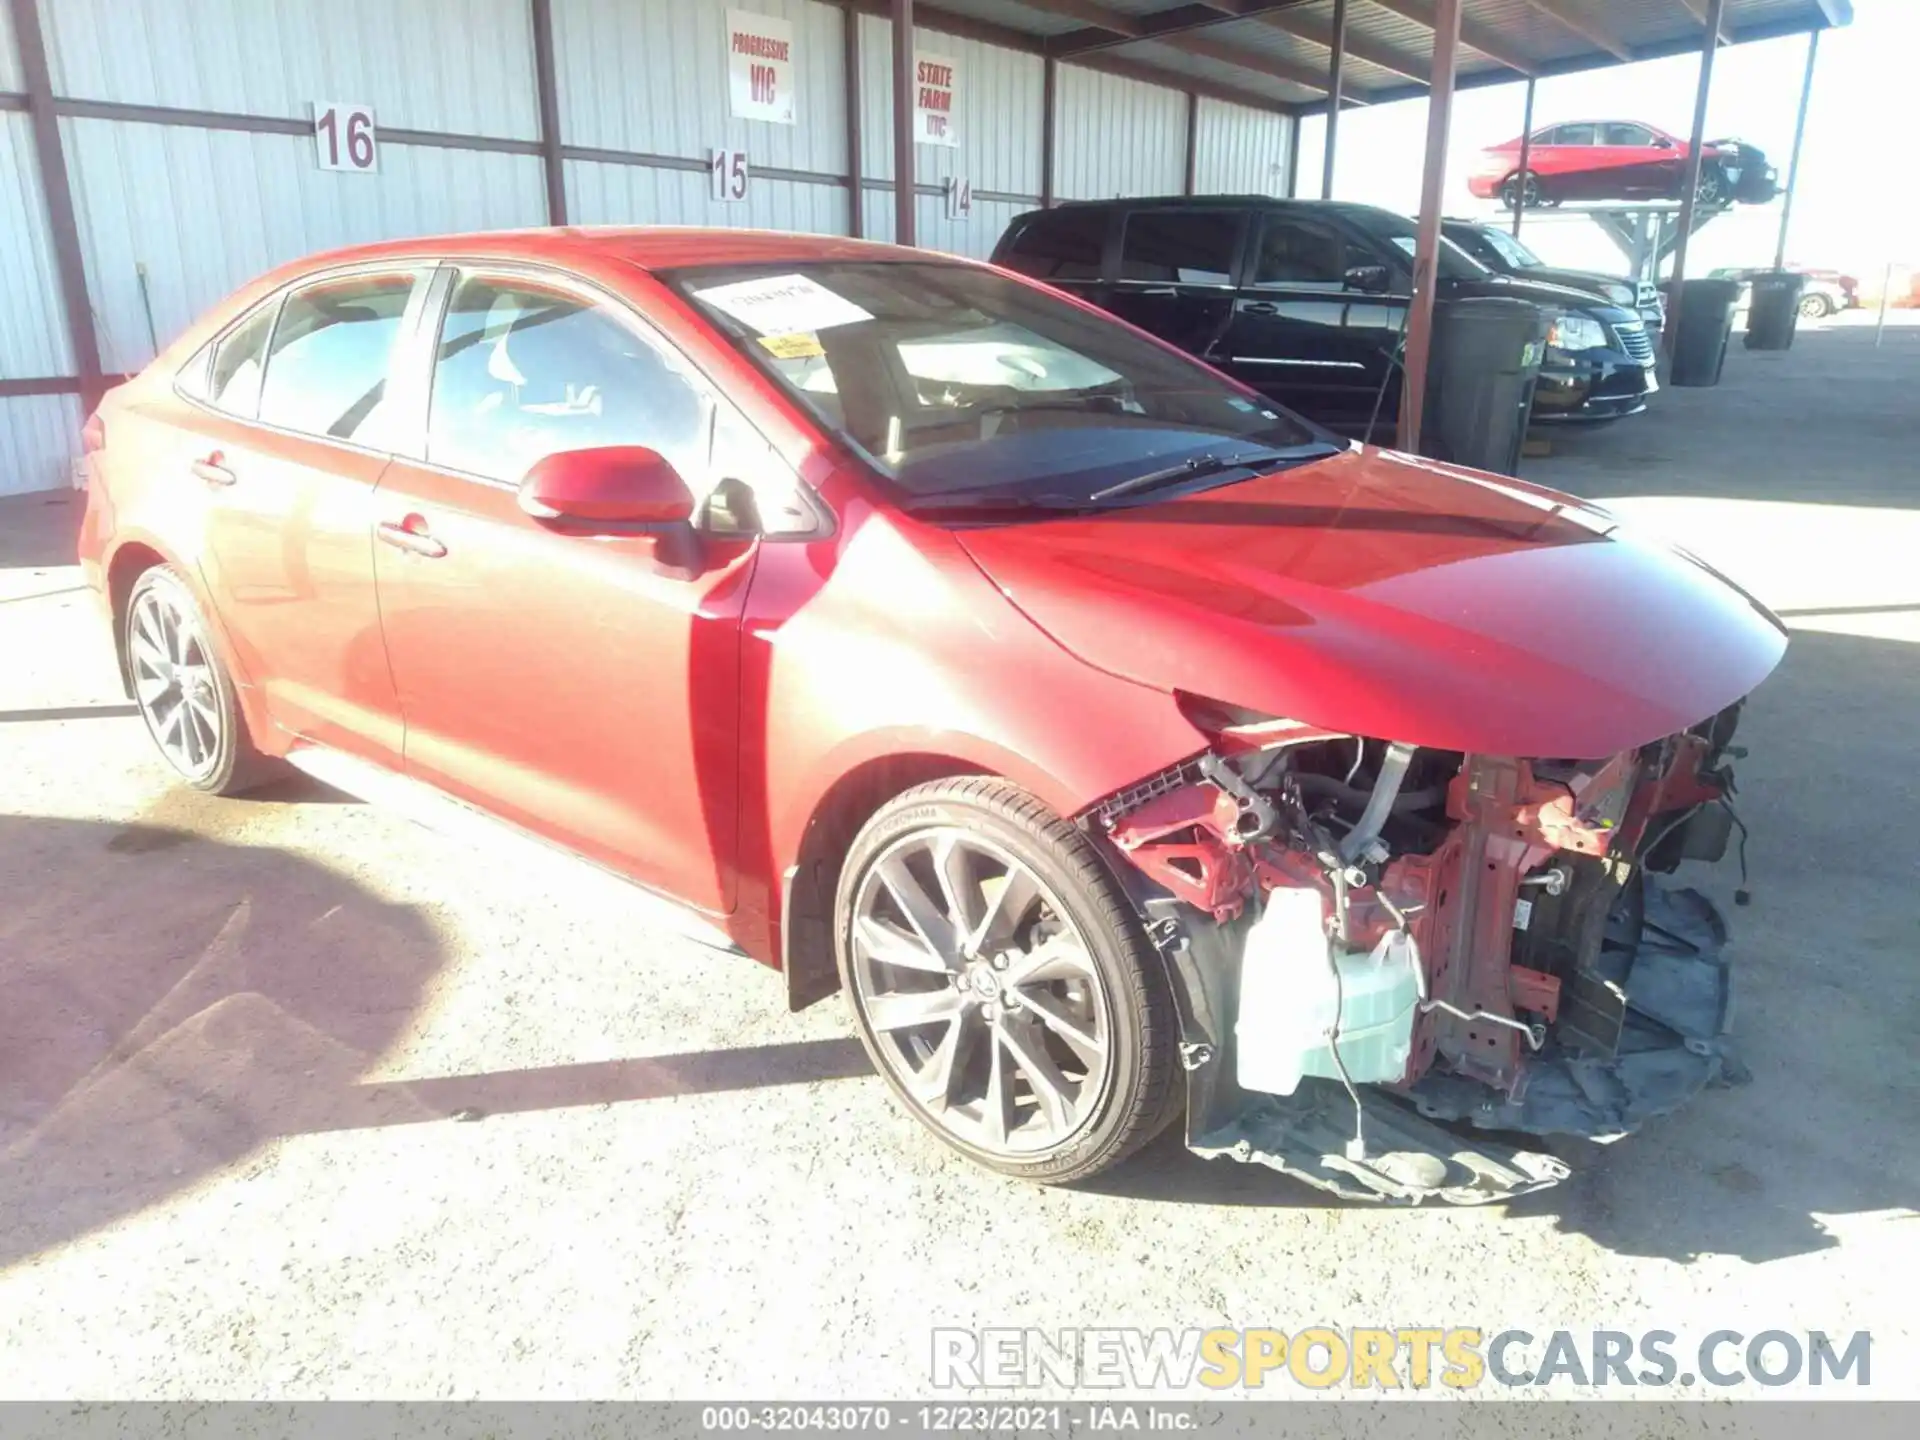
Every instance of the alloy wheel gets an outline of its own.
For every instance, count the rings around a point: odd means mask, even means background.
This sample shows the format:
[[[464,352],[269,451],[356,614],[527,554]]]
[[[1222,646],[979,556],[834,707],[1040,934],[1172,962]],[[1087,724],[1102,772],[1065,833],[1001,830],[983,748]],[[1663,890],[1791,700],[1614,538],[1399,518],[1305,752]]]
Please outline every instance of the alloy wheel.
[[[1113,1072],[1113,1019],[1110,1000],[1093,954],[1057,897],[1029,866],[992,841],[954,827],[936,827],[905,835],[876,857],[860,880],[851,913],[851,956],[857,1003],[885,1064],[925,1117],[960,1141],[998,1157],[1027,1157],[1057,1149],[1097,1116]]]
[[[135,601],[128,631],[129,660],[136,699],[152,735],[169,762],[189,780],[203,780],[219,764],[223,724],[221,699],[214,677],[211,653],[196,619],[160,587],[146,589]]]

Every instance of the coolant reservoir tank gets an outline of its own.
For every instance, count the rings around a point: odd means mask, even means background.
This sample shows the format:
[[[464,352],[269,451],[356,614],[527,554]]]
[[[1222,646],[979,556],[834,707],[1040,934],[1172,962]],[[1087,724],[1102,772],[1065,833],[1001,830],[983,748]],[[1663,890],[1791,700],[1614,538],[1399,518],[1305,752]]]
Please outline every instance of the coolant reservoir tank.
[[[1390,932],[1371,952],[1355,953],[1335,949],[1327,936],[1321,892],[1303,887],[1278,887],[1268,892],[1263,912],[1249,931],[1243,954],[1239,1006],[1235,1025],[1238,1081],[1244,1089],[1292,1095],[1305,1075],[1339,1079],[1328,1036],[1339,1019],[1339,1057],[1353,1083],[1388,1083],[1402,1079],[1411,1050],[1412,1029],[1420,996],[1418,950],[1402,932]]]

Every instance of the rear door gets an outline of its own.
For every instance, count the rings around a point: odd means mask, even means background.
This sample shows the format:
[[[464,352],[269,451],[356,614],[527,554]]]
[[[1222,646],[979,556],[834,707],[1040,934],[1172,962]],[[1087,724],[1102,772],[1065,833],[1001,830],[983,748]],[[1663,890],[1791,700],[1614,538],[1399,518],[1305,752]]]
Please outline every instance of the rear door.
[[[374,487],[389,460],[393,407],[385,402],[390,359],[424,305],[426,271],[392,267],[335,273],[307,283],[262,306],[216,344],[198,421],[193,469],[210,493],[203,554],[211,592],[243,672],[260,691],[271,720],[296,735],[387,764],[399,762],[400,734],[396,699],[381,640],[370,543]]]
[[[432,351],[425,435],[390,467],[379,488],[374,551],[386,645],[405,720],[405,764],[409,774],[703,910],[722,914],[731,908],[736,834],[740,623],[757,540],[748,532],[706,533],[695,550],[669,552],[652,536],[584,526],[553,528],[520,510],[517,484],[535,461],[562,450],[638,444],[659,451],[702,498],[723,475],[756,489],[784,465],[765,442],[631,309],[555,273],[480,266],[444,272],[445,312]]]
[[[1247,267],[1246,282],[1234,297],[1232,319],[1220,351],[1220,364],[1233,376],[1309,416],[1339,425],[1366,421],[1390,368],[1406,297],[1349,288],[1346,273],[1351,266],[1382,264],[1384,259],[1354,239],[1329,216],[1276,209],[1263,215]],[[1381,414],[1391,417],[1394,391],[1391,384]]]
[[[1604,197],[1612,193],[1610,179],[1596,167],[1600,164],[1597,148],[1598,127],[1589,121],[1559,125],[1550,134],[1550,143],[1542,150],[1537,150],[1530,164],[1545,180],[1547,193],[1554,199],[1575,199]]]
[[[1614,176],[1619,192],[1666,193],[1677,181],[1680,168],[1677,147],[1660,148],[1650,127],[1635,122],[1607,122],[1598,127],[1595,164]]]
[[[1123,217],[1116,272],[1102,303],[1116,315],[1201,358],[1215,362],[1233,316],[1235,273],[1246,222],[1245,210],[1224,206],[1184,208],[1154,206],[1132,209]]]

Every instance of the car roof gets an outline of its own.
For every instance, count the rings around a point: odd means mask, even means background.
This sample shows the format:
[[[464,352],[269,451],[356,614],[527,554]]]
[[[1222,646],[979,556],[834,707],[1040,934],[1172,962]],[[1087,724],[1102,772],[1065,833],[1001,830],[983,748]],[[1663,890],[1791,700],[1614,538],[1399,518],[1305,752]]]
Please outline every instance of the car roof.
[[[443,256],[559,264],[589,259],[622,261],[648,271],[688,266],[834,261],[975,263],[961,258],[882,243],[836,237],[763,230],[665,226],[577,226],[450,234],[371,243],[306,256],[290,269],[306,271],[365,261]]]
[[[1180,209],[1257,207],[1271,209],[1308,209],[1324,213],[1359,215],[1396,213],[1384,207],[1345,201],[1282,197],[1258,194],[1226,195],[1200,195],[1149,196],[1061,202],[1053,207],[1053,211],[1175,208]]]

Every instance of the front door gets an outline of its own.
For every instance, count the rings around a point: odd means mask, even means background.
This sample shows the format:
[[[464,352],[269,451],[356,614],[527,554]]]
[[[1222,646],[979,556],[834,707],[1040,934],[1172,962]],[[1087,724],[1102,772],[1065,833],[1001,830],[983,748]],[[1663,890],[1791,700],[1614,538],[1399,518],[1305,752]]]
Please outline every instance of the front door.
[[[202,407],[193,407],[191,467],[210,495],[204,557],[210,588],[241,670],[260,691],[271,720],[293,734],[389,765],[399,760],[400,730],[396,698],[382,645],[370,542],[374,488],[388,462],[385,393],[389,360],[424,298],[423,273],[387,270],[329,276],[264,305],[217,345]]]
[[[1263,217],[1244,284],[1236,294],[1219,364],[1236,378],[1310,417],[1343,429],[1365,426],[1378,403],[1381,420],[1392,419],[1398,391],[1393,359],[1406,303],[1404,296],[1370,293],[1349,283],[1348,272],[1354,265],[1382,265],[1382,257],[1356,244],[1339,227],[1322,218],[1277,210]]]
[[[1225,207],[1185,209],[1150,207],[1131,211],[1124,218],[1117,272],[1100,302],[1115,315],[1203,359],[1214,362],[1232,317],[1234,272],[1245,222],[1244,211]]]
[[[424,460],[397,459],[380,482],[374,552],[386,642],[404,720],[407,773],[700,909],[723,914],[732,906],[737,807],[738,681],[741,615],[757,542],[707,535],[692,553],[665,553],[655,536],[551,528],[518,507],[517,483],[534,461],[556,451],[639,444],[661,452],[700,495],[711,473],[711,448],[730,417],[671,350],[632,316],[558,281],[472,271],[458,275],[434,349]]]

